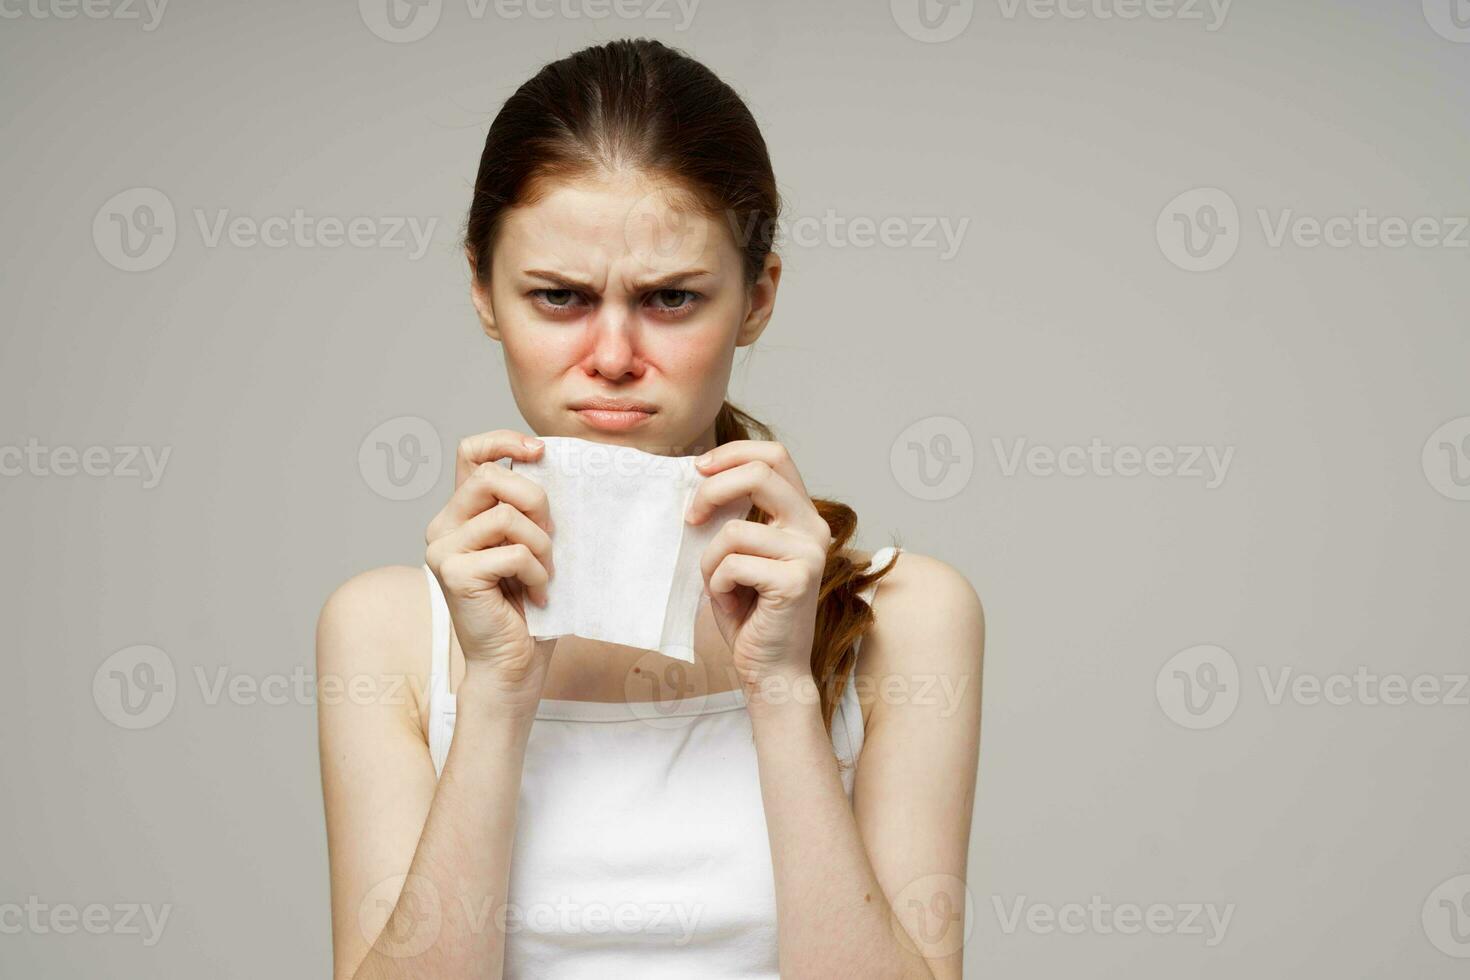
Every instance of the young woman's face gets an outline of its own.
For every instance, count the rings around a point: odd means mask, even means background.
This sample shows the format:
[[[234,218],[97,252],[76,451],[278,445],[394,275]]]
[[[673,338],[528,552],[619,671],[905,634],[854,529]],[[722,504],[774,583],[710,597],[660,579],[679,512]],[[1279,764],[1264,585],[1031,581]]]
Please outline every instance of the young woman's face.
[[[503,344],[510,386],[520,412],[538,435],[570,436],[631,446],[664,455],[695,454],[713,446],[714,420],[724,400],[735,348],[753,342],[769,320],[780,273],[780,259],[772,254],[753,289],[744,284],[741,256],[728,222],[677,208],[663,186],[632,177],[558,183],[535,204],[508,210],[493,252],[488,289],[476,281],[471,292],[487,334]],[[597,399],[633,403],[650,411],[598,411],[585,405]]]

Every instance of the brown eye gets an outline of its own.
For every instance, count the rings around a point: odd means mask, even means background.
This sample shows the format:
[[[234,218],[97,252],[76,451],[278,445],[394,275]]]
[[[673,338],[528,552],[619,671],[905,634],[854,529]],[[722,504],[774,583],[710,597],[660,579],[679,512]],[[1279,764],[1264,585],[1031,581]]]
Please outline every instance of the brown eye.
[[[653,304],[657,309],[667,312],[676,312],[692,306],[697,296],[693,291],[677,289],[664,289],[653,293]]]
[[[576,311],[580,305],[577,301],[582,298],[576,290],[567,288],[547,288],[534,290],[529,293],[535,307],[543,312],[550,314],[557,314]]]

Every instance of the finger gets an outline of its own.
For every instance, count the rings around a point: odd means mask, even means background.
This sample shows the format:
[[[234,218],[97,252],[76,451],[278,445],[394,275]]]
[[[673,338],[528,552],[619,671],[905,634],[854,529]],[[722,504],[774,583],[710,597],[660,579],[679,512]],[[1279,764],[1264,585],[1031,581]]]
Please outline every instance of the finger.
[[[811,572],[800,563],[776,560],[744,554],[732,554],[725,557],[710,576],[708,587],[711,594],[726,595],[740,586],[749,587],[764,597],[793,600],[805,594],[812,584]]]
[[[533,436],[514,430],[500,429],[463,438],[460,442],[456,452],[456,489],[481,465],[504,458],[531,460],[537,458],[544,449],[544,443],[534,447],[526,445],[526,440],[534,440]]]
[[[549,503],[544,488],[523,475],[491,461],[480,465],[458,486],[445,506],[434,518],[426,531],[426,541],[431,542],[452,532],[477,515],[503,502],[507,502],[525,514],[544,529],[551,530]]]
[[[503,502],[476,515],[451,532],[438,538],[429,544],[428,551],[442,559],[450,554],[479,551],[509,543],[525,544],[548,570],[553,572],[551,536],[525,514],[510,504]]]
[[[754,505],[771,516],[776,523],[789,528],[805,528],[814,540],[830,540],[830,530],[815,508],[807,494],[782,477],[766,462],[757,460],[717,473],[702,482],[691,499],[687,521],[692,524],[702,523],[714,510],[742,497],[749,497]]]
[[[701,574],[707,583],[714,571],[727,555],[744,554],[776,560],[802,562],[821,570],[825,568],[826,552],[809,539],[791,530],[748,520],[731,520],[726,523],[714,537],[701,555]]]
[[[707,477],[755,459],[764,462],[806,495],[807,490],[794,461],[788,450],[782,443],[768,440],[735,440],[715,447],[705,454],[711,461],[703,466],[696,464],[696,470]]]
[[[487,591],[499,589],[504,582],[516,582],[526,589],[534,601],[544,606],[549,573],[525,544],[515,543],[480,551],[453,553],[444,558],[436,571],[444,587],[458,595],[471,597]]]

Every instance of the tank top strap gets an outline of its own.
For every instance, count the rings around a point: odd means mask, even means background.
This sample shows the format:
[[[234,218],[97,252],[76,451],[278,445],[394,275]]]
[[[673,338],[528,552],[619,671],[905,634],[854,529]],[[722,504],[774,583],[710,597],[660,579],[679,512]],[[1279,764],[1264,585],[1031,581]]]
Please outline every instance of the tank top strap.
[[[440,686],[447,692],[449,684],[451,624],[448,606],[440,584],[428,565],[424,563],[423,567],[427,577],[432,621],[431,635],[430,682],[431,687]]]
[[[841,774],[845,789],[851,794],[855,776],[852,766],[856,761],[863,747],[865,735],[861,703],[854,676],[850,676],[844,687],[834,718],[832,733],[834,748],[839,758],[847,763]],[[866,570],[869,573],[881,569],[899,549],[895,546],[885,546],[874,553]],[[858,594],[871,606],[875,596],[878,583],[873,583]],[[854,645],[855,654],[861,650],[863,635],[859,635]]]
[[[869,574],[882,568],[899,549],[897,546],[889,545],[879,549],[873,553],[866,571]],[[872,604],[878,584],[876,581],[860,592],[860,596],[870,605]]]

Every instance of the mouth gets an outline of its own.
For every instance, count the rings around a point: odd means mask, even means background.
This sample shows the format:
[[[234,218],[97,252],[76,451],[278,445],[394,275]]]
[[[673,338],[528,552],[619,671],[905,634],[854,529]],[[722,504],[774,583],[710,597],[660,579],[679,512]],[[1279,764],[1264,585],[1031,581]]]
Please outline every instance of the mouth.
[[[581,401],[570,406],[584,423],[594,428],[606,431],[620,431],[629,429],[641,424],[658,411],[655,406],[644,402],[622,399],[595,398]]]

